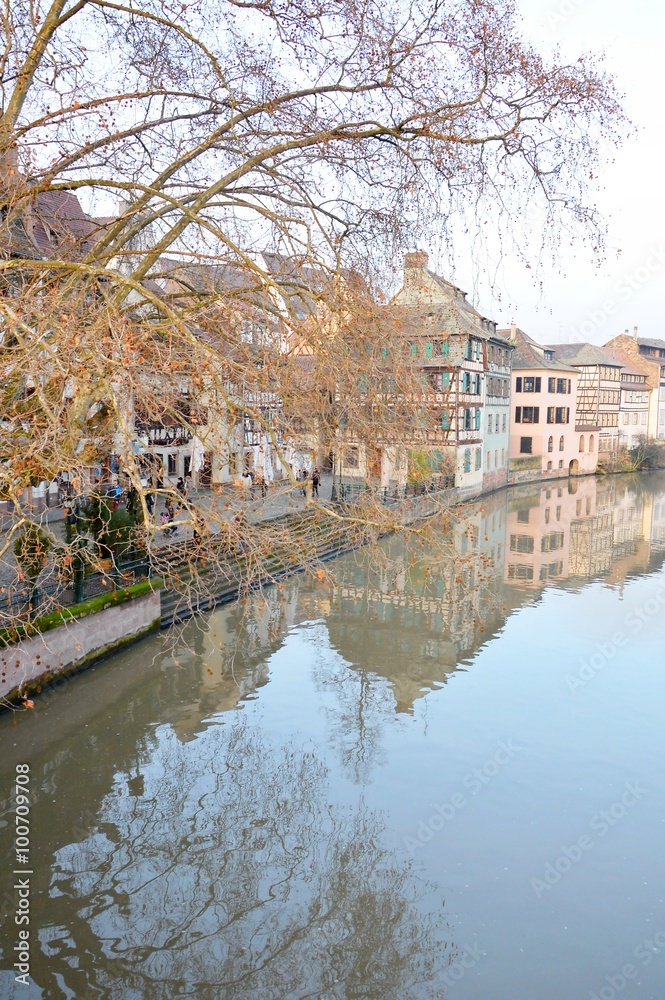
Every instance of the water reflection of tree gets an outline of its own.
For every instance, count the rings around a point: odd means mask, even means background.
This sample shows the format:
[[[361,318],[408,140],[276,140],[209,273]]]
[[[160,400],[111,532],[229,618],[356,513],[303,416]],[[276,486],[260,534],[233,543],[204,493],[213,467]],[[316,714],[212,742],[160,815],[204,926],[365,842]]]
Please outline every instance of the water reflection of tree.
[[[372,769],[383,759],[382,738],[385,725],[394,719],[394,699],[391,687],[385,679],[356,665],[352,666],[336,654],[331,652],[317,659],[314,667],[313,676],[319,690],[334,695],[334,700],[324,708],[329,727],[329,742],[346,772],[359,784],[368,784]]]
[[[145,796],[138,798],[127,795],[128,776],[122,776],[102,804],[97,829],[81,843],[63,847],[57,852],[49,906],[52,928],[42,936],[48,977],[56,975],[78,996],[237,998],[400,998],[442,996],[437,974],[455,957],[441,914],[443,902],[435,888],[422,882],[384,845],[381,817],[364,806],[336,807],[329,804],[327,771],[313,753],[292,747],[266,746],[257,731],[240,718],[231,726],[217,726],[190,743],[180,744],[168,727],[161,730],[145,773]],[[35,963],[35,978],[41,982],[41,960]]]

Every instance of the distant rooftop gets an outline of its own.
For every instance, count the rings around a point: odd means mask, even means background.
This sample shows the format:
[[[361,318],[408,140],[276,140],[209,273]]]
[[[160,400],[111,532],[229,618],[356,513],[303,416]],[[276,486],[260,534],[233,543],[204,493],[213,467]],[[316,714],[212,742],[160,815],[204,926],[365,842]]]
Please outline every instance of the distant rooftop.
[[[498,330],[498,335],[507,340],[515,346],[512,357],[512,370],[545,370],[559,372],[571,372],[578,374],[578,370],[562,360],[551,360],[546,357],[544,352],[550,348],[544,348],[518,327]]]
[[[601,347],[588,343],[567,343],[565,344],[549,344],[545,346],[547,350],[554,352],[554,357],[564,360],[574,366],[583,366],[602,365],[614,367],[622,367],[623,363],[612,356],[611,352]]]

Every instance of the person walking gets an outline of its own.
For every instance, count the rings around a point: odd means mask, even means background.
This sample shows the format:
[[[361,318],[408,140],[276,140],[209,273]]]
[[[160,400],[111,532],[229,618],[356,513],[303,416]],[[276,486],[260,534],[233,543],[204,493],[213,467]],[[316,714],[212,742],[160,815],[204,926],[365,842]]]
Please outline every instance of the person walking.
[[[320,478],[319,471],[316,467],[313,472],[312,479],[312,486],[313,494],[318,500],[319,496],[319,491]]]
[[[171,535],[175,534],[178,529],[178,525],[174,524],[175,512],[174,504],[172,499],[168,498],[165,502],[165,506],[168,517],[167,521],[171,526],[168,532]]]

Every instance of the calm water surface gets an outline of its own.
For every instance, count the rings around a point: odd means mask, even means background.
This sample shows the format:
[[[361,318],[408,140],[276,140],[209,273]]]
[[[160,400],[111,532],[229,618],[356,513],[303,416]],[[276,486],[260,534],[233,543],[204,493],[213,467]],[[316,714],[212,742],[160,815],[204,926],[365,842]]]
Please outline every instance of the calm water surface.
[[[172,649],[157,635],[36,701],[34,711],[0,718],[3,873],[0,996],[37,998],[258,998],[395,998],[449,997],[453,1000],[661,1000],[665,994],[665,670],[665,476],[650,475],[512,490],[465,509],[462,519],[337,560],[326,580],[293,579],[246,604],[218,611],[186,628]],[[31,778],[31,987],[13,982],[12,782],[18,762],[29,762]]]

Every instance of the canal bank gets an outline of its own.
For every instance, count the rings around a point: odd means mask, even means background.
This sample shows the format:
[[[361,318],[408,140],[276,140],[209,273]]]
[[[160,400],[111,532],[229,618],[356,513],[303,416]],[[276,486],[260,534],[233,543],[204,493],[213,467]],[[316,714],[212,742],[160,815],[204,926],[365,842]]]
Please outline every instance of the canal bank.
[[[9,791],[18,764],[30,764],[32,850],[31,983],[36,997],[196,996],[205,1000],[369,996],[384,1000],[503,1000],[603,996],[604,984],[628,961],[640,971],[631,983],[630,1000],[660,1000],[663,970],[659,931],[665,927],[660,881],[665,787],[658,749],[665,718],[662,661],[665,620],[652,606],[662,592],[665,551],[665,477],[613,477],[581,480],[575,493],[562,483],[481,498],[426,562],[436,538],[397,535],[334,561],[327,581],[301,574],[184,625],[173,645],[156,632],[16,716],[0,718],[2,816],[12,813]],[[1,938],[0,993],[10,996],[11,937]],[[0,827],[0,847],[10,855],[12,827]],[[11,872],[0,873],[0,892],[12,899]],[[619,630],[626,640],[608,646]]]
[[[273,585],[293,574],[331,560],[366,543],[367,537],[359,525],[337,518],[341,510],[351,514],[354,502],[364,496],[359,491],[327,514],[316,506],[266,520],[262,561],[249,572],[249,557],[242,549],[223,559],[223,574],[218,560],[194,555],[192,543],[183,542],[158,549],[152,573],[172,582],[169,587],[146,580],[127,588],[119,588],[70,608],[43,620],[32,623],[29,638],[7,633],[0,639],[6,646],[0,649],[0,709],[27,702],[29,697],[101,661],[125,645],[137,641],[156,628],[165,628],[233,601],[257,589]],[[398,522],[409,524],[434,516],[451,507],[472,503],[505,492],[528,496],[542,486],[576,495],[587,477],[554,477],[511,484],[488,493],[475,494],[452,488],[408,497],[385,497],[384,503],[390,504]]]

